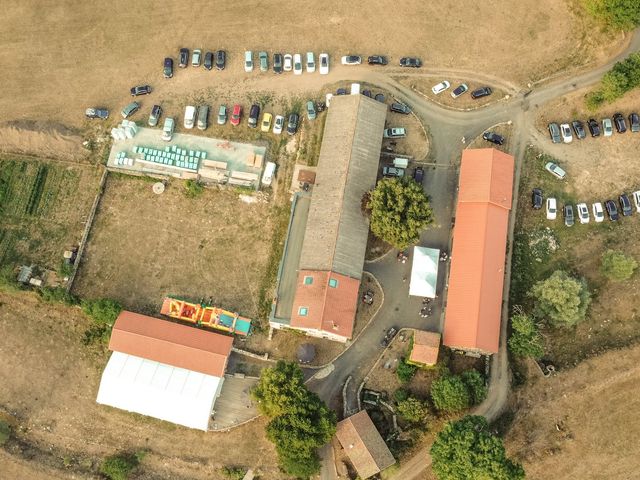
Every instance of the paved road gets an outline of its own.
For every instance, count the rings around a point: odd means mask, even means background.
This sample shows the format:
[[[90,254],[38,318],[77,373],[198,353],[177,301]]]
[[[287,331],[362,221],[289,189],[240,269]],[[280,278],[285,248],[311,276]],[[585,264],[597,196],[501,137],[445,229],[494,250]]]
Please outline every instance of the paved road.
[[[515,189],[508,241],[512,243],[520,171],[524,150],[531,139],[541,139],[534,126],[537,107],[553,99],[597,82],[614,63],[640,48],[640,30],[633,35],[627,48],[606,64],[570,79],[559,80],[532,91],[518,91],[516,86],[494,78],[490,80],[512,94],[511,98],[477,110],[465,112],[445,109],[435,104],[381,72],[356,72],[346,77],[351,80],[368,82],[386,89],[399,99],[409,104],[428,130],[430,141],[430,152],[426,161],[434,166],[426,169],[424,187],[431,197],[437,225],[425,231],[421,237],[419,244],[448,251],[459,160],[463,147],[462,138],[473,139],[491,126],[508,121],[513,121],[512,153],[516,159]],[[399,264],[392,253],[378,262],[366,264],[365,269],[375,275],[385,291],[385,302],[372,323],[347,351],[334,362],[335,372],[321,380],[310,380],[309,387],[339,412],[342,386],[349,375],[355,385],[359,385],[381,352],[379,344],[384,332],[391,326],[417,328],[442,331],[441,315],[446,266],[441,263],[438,278],[439,297],[434,307],[434,315],[426,320],[418,316],[421,301],[407,296],[411,257],[406,264]],[[473,412],[485,416],[492,422],[500,415],[507,399],[510,386],[510,374],[506,349],[506,338],[511,261],[510,254],[507,261],[503,306],[503,316],[499,353],[492,356],[488,398]],[[431,462],[428,451],[424,449],[405,462],[393,478],[408,480],[418,478]],[[331,469],[323,468],[322,480],[334,479]],[[330,461],[325,448],[322,460]]]

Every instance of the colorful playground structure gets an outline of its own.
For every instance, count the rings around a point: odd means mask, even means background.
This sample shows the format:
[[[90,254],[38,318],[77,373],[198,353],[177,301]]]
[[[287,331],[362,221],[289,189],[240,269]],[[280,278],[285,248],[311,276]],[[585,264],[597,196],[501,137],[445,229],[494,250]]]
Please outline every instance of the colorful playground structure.
[[[165,297],[161,310],[161,314],[177,319],[245,336],[249,333],[251,323],[251,319],[246,318],[218,307],[208,306],[170,297]]]

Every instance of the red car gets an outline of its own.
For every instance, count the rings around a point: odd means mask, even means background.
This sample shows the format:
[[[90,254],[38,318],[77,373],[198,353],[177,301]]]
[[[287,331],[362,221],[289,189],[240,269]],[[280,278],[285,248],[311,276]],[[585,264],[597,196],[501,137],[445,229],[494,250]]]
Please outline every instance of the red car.
[[[237,104],[235,104],[233,108],[232,114],[231,116],[230,123],[235,126],[239,125],[241,120],[242,109],[241,105]]]

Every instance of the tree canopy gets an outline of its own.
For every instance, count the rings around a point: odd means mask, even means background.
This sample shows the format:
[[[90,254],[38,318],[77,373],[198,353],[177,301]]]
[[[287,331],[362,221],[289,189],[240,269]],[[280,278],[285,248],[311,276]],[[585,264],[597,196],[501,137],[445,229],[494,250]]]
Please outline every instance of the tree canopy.
[[[264,369],[257,386],[252,393],[258,404],[259,410],[271,419],[266,428],[267,437],[275,444],[279,459],[280,466],[287,474],[306,479],[319,471],[319,462],[316,452],[317,448],[327,443],[335,432],[336,420],[335,413],[327,408],[318,396],[308,390],[304,384],[303,373],[299,366],[294,363],[279,361],[275,367]]]
[[[595,17],[599,19],[609,26],[619,30],[630,31],[640,24],[640,2],[637,0],[584,0],[585,5],[588,12]]]
[[[411,423],[419,423],[425,421],[429,414],[428,405],[424,402],[413,396],[410,396],[403,400],[397,402],[397,409],[398,415],[403,419]]]
[[[366,208],[370,211],[370,224],[372,233],[377,237],[397,248],[402,250],[413,244],[417,243],[421,232],[424,228],[433,222],[433,215],[428,198],[421,185],[411,179],[386,178],[377,183],[376,188],[370,193]]]
[[[508,347],[513,354],[522,357],[531,357],[537,359],[542,357],[544,353],[543,343],[542,338],[534,321],[530,316],[523,313],[517,313],[511,317],[511,334],[508,341]]]
[[[613,68],[604,75],[599,88],[589,93],[586,98],[586,104],[590,109],[595,110],[601,105],[606,102],[610,103],[619,98],[629,91],[640,86],[640,52],[635,52],[630,55],[624,60],[616,63]],[[640,9],[640,2],[637,2],[637,8]]]
[[[591,299],[586,283],[583,279],[576,279],[570,276],[566,272],[558,270],[545,280],[537,282],[532,288],[529,295],[535,299],[534,315],[539,318],[545,318],[554,326],[572,326],[584,320]]]
[[[612,280],[617,281],[621,281],[628,280],[633,274],[638,265],[636,260],[633,257],[625,255],[623,252],[611,250],[607,250],[602,256],[602,263],[601,267],[603,274]]]
[[[508,480],[520,480],[525,478],[525,473],[522,466],[507,458],[501,439],[491,434],[486,418],[478,416],[467,416],[460,420],[449,422],[437,436],[431,448],[432,466],[434,472],[439,480],[462,480],[475,479]]]
[[[487,390],[482,376],[475,370],[467,370],[460,375],[453,375],[446,370],[444,374],[432,382],[430,393],[435,407],[438,411],[445,412],[455,412],[468,408],[472,405],[480,403],[486,398]]]

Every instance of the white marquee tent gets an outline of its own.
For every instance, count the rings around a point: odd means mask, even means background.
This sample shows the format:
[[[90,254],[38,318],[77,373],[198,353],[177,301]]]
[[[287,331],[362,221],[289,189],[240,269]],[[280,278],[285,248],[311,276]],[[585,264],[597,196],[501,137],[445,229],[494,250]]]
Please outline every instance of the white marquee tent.
[[[436,294],[436,289],[440,251],[437,249],[415,246],[413,252],[413,258],[409,291],[409,295],[422,297],[435,298]]]

